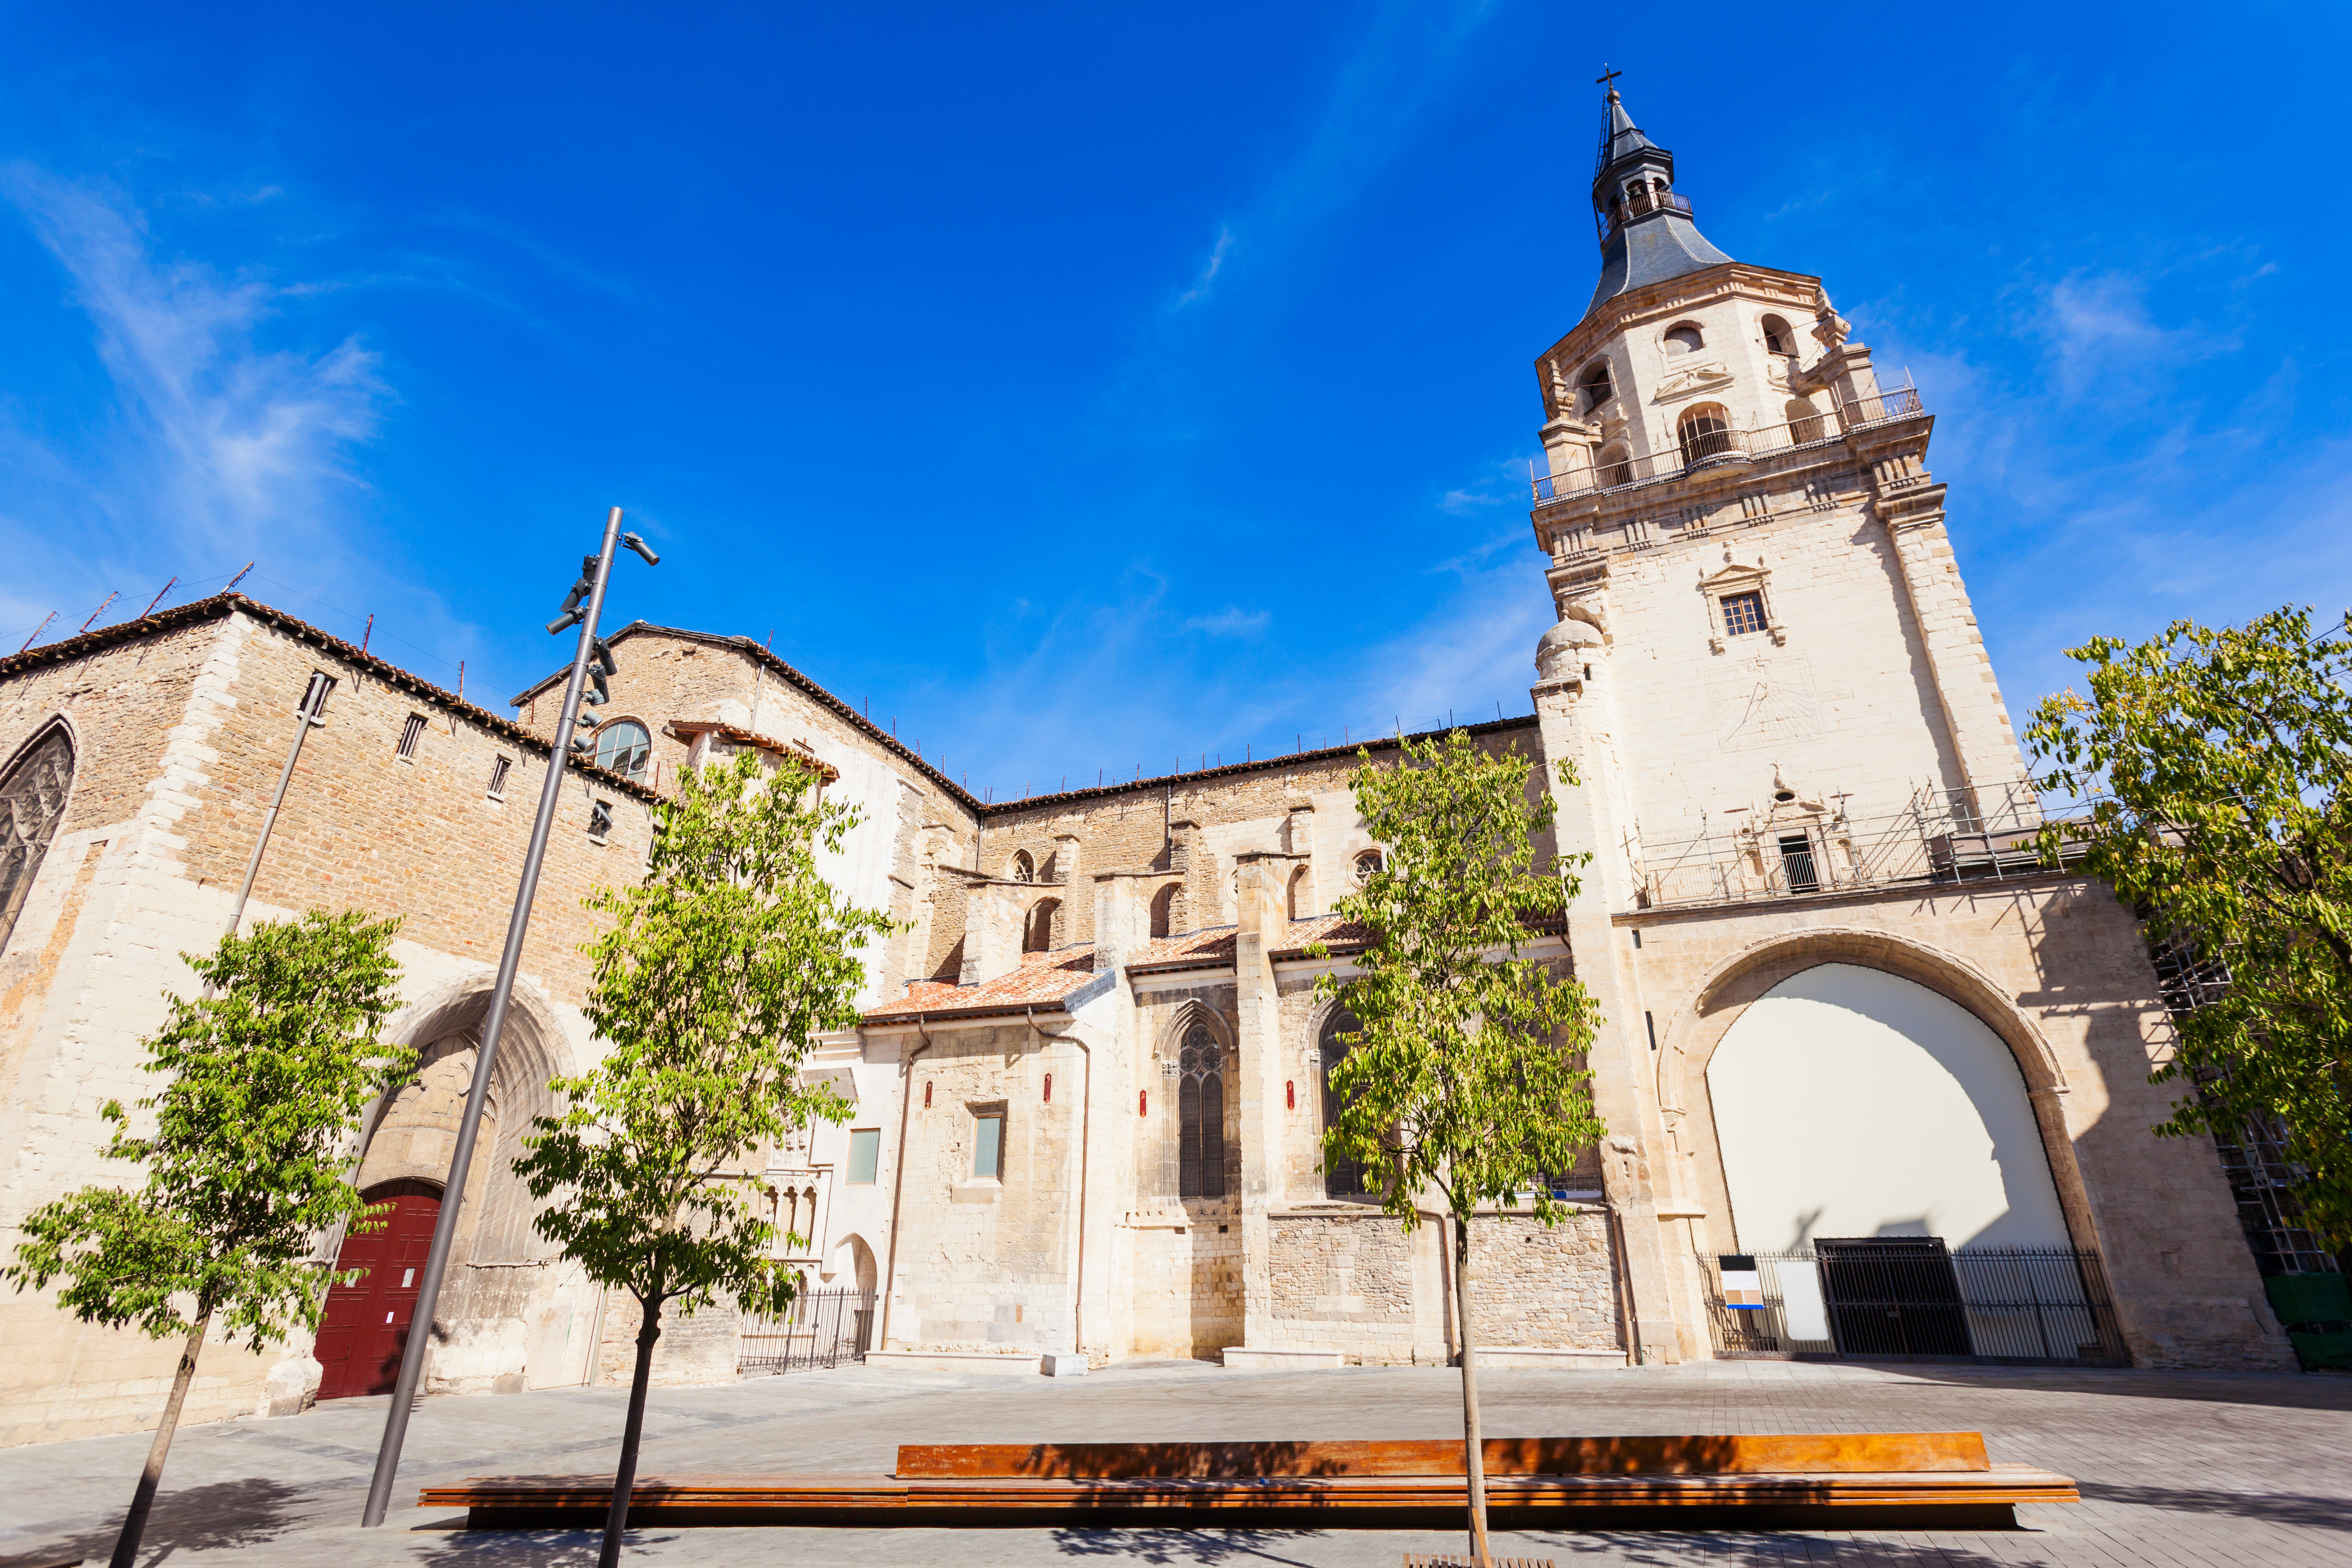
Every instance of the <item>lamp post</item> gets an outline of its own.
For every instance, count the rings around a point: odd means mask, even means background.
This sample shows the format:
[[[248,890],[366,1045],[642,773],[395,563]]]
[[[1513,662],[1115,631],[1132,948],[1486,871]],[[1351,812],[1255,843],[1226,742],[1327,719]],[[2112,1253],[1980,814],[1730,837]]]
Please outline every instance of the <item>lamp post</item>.
[[[617,542],[624,543],[652,565],[659,559],[635,534],[620,535],[623,509],[614,506],[608,514],[598,555],[584,560],[583,575],[548,631],[556,635],[576,622],[580,630],[533,827],[416,1305],[407,1335],[362,1521],[371,1527],[383,1523],[437,1305],[537,887],[571,751],[577,708],[593,658],[599,667],[598,689],[615,668],[596,630]]]

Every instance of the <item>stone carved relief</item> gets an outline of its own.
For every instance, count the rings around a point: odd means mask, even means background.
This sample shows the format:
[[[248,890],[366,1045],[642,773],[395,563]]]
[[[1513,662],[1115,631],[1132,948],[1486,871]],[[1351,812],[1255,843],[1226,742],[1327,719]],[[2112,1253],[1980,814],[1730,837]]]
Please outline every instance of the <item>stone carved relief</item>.
[[[1726,364],[1718,361],[1675,371],[1662,378],[1653,396],[1653,402],[1662,404],[1676,400],[1727,384],[1733,378]]]

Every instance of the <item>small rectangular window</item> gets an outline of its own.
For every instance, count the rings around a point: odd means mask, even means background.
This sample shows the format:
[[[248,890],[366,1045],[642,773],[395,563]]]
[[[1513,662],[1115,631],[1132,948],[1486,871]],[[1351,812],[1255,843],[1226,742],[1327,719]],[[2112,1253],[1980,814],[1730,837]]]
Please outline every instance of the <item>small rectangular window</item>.
[[[1760,592],[1751,591],[1724,596],[1721,603],[1727,636],[1738,636],[1766,631],[1766,618]]]
[[[413,761],[419,739],[428,722],[424,715],[413,713],[406,718],[397,749],[398,758]]]
[[[975,1150],[972,1175],[980,1178],[1002,1179],[1002,1135],[1003,1118],[1001,1113],[979,1115],[976,1119]]]
[[[1789,889],[1792,892],[1811,892],[1818,890],[1820,885],[1810,835],[1803,833],[1780,836],[1778,846]]]
[[[511,759],[502,755],[495,758],[487,791],[488,797],[495,800],[502,800],[506,783],[510,770]]]
[[[868,1129],[855,1129],[851,1131],[845,1180],[848,1184],[874,1184],[877,1182],[878,1156],[882,1131],[877,1128]]]
[[[603,842],[609,833],[613,820],[611,805],[608,801],[597,800],[593,803],[589,823],[589,837],[593,841]]]

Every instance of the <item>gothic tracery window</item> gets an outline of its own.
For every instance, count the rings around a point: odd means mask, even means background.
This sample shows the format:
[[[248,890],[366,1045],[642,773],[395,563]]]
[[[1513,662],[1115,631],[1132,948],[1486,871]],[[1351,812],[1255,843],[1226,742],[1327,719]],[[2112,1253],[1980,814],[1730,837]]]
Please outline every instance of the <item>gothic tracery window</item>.
[[[1332,1073],[1351,1049],[1342,1037],[1359,1031],[1361,1026],[1353,1015],[1337,1010],[1325,1021],[1318,1050],[1324,1128],[1333,1126],[1349,1100],[1333,1084]],[[1361,1163],[1351,1160],[1332,1160],[1328,1154],[1324,1156],[1326,1196],[1337,1198],[1365,1195],[1367,1189]]]
[[[58,825],[73,775],[76,756],[67,730],[59,724],[26,753],[0,782],[0,952],[5,951],[16,922]]]
[[[1025,849],[1015,853],[1010,865],[1008,880],[1024,883],[1033,883],[1037,879],[1034,860]]]
[[[1357,856],[1353,863],[1353,876],[1355,881],[1359,887],[1368,884],[1371,877],[1382,869],[1384,862],[1381,851],[1374,849],[1365,851]]]
[[[1225,1136],[1222,1069],[1225,1053],[1205,1024],[1195,1023],[1184,1036],[1179,1057],[1179,1185],[1181,1197],[1223,1197],[1225,1194]]]

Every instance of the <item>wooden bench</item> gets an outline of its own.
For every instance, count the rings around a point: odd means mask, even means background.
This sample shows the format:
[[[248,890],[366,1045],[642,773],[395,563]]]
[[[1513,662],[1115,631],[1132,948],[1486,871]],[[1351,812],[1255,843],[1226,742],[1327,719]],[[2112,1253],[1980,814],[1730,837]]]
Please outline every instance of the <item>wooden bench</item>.
[[[660,1475],[638,1480],[630,1518],[646,1524],[1029,1525],[1258,1525],[1323,1528],[1452,1527],[1467,1502],[1460,1442],[1391,1441],[902,1446],[890,1475]],[[1978,1433],[1493,1438],[1483,1446],[1490,1510],[1497,1528],[1835,1524],[1848,1528],[2014,1528],[2016,1504],[2079,1501],[2071,1479],[2032,1467],[1990,1464]],[[485,1477],[421,1491],[421,1506],[467,1508],[469,1528],[591,1527],[610,1505],[610,1477]]]

